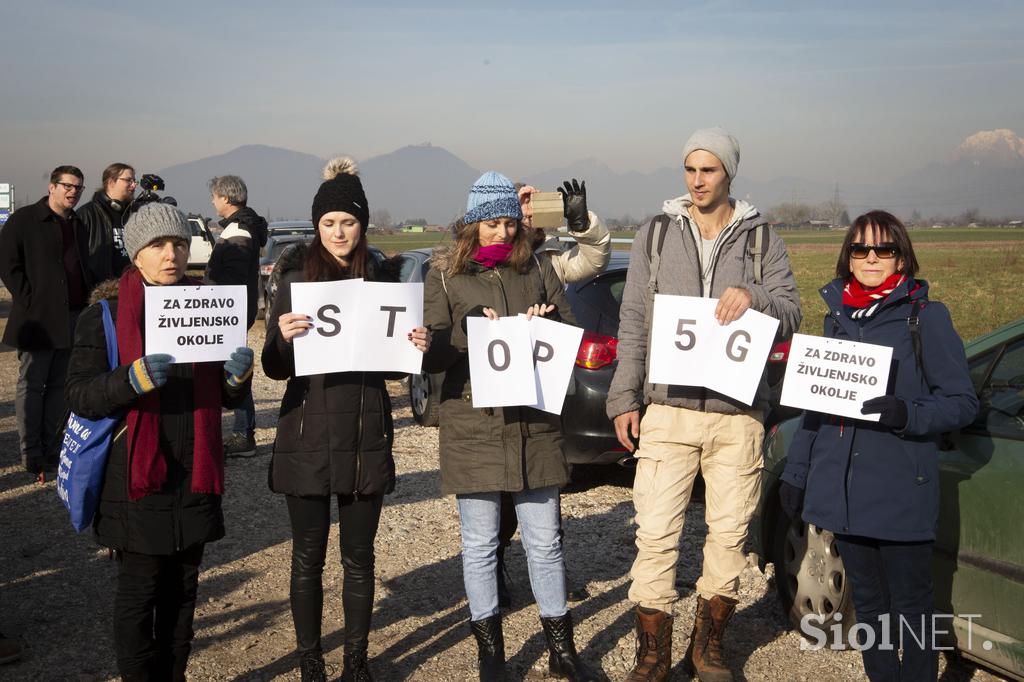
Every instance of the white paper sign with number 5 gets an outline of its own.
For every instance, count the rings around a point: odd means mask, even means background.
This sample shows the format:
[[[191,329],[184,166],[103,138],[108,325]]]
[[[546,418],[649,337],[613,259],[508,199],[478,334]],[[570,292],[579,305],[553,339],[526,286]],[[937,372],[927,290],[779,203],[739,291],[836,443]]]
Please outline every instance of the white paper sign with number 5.
[[[719,299],[665,295],[655,295],[650,345],[649,380],[653,383],[705,387],[749,405],[753,402],[779,323],[777,319],[749,309],[739,319],[725,326],[719,324],[714,316]]]

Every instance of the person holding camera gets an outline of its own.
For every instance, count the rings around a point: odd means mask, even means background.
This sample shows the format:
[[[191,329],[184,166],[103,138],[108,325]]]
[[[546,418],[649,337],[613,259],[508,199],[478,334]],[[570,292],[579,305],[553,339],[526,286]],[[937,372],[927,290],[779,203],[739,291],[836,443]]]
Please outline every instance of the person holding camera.
[[[945,305],[928,299],[928,283],[915,277],[919,266],[906,228],[892,213],[876,210],[857,217],[847,231],[836,263],[836,279],[819,290],[827,306],[823,336],[892,347],[893,371],[889,393],[863,402],[861,414],[878,416],[876,421],[851,419],[807,411],[790,445],[778,495],[783,510],[789,517],[833,532],[850,586],[861,636],[874,644],[860,648],[866,675],[873,682],[936,680],[939,671],[932,618],[934,607],[932,555],[939,512],[939,435],[962,428],[973,422],[979,407],[962,344]]]
[[[250,388],[254,354],[250,348],[237,348],[226,363],[174,363],[170,355],[145,353],[145,288],[201,283],[185,276],[191,233],[185,216],[173,206],[153,201],[135,210],[125,226],[125,245],[133,264],[120,277],[97,286],[92,298],[96,301],[82,313],[70,359],[67,381],[67,402],[74,413],[93,420],[123,414],[124,424],[111,446],[93,526],[98,543],[115,551],[118,567],[114,614],[114,635],[118,669],[123,680],[184,679],[192,643],[199,570],[206,544],[225,536],[221,502],[224,486],[224,463],[220,429],[221,407],[235,407]],[[107,298],[116,333],[120,365],[112,371],[109,367],[102,309],[97,300]]]
[[[260,251],[268,239],[267,221],[247,205],[248,193],[246,185],[240,177],[233,175],[213,177],[208,183],[212,203],[224,229],[217,241],[208,260],[205,279],[213,284],[226,285],[244,285],[247,290],[247,328],[251,328],[256,318],[259,296],[259,265]],[[256,418],[254,401],[251,394],[246,396],[240,408],[235,410],[232,434],[224,443],[226,457],[247,457],[255,454],[256,448],[255,438]]]

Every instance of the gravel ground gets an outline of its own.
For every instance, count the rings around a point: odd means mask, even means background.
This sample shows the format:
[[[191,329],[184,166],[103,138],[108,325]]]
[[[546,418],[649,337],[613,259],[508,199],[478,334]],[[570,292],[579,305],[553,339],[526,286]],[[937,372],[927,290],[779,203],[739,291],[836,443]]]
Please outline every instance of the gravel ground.
[[[17,366],[16,352],[0,345],[0,375],[7,377],[0,389],[0,630],[23,640],[23,661],[0,667],[2,680],[116,680],[111,624],[116,567],[88,534],[74,535],[51,481],[41,487],[20,469],[13,405]],[[436,430],[414,425],[403,383],[393,382],[389,387],[395,400],[398,488],[386,501],[377,539],[377,586],[375,615],[370,640],[371,668],[377,680],[475,680],[475,646],[467,627],[468,612],[461,580],[458,521],[453,498],[439,496]],[[269,381],[257,368],[254,387],[258,416],[258,452],[254,458],[228,460],[225,505],[228,537],[207,547],[199,591],[195,641],[188,674],[195,680],[298,680],[288,599],[290,544],[284,500],[267,489],[266,476],[283,383]],[[574,584],[585,583],[591,597],[573,606],[577,645],[583,658],[600,665],[610,680],[623,680],[635,655],[631,611],[627,601],[628,573],[634,554],[630,474],[613,467],[580,471],[579,481],[563,494],[568,567]],[[858,653],[851,651],[800,651],[800,637],[789,629],[776,599],[771,565],[765,573],[750,567],[741,577],[741,604],[728,633],[726,659],[747,680],[864,680]],[[546,657],[536,609],[532,602],[523,551],[516,539],[507,558],[513,584],[513,608],[505,617],[506,648],[513,679],[543,679]],[[691,626],[704,535],[703,504],[696,498],[690,507],[681,548],[678,582],[682,598],[676,609],[673,679],[688,679],[678,666]],[[335,526],[325,576],[324,646],[327,660],[340,676],[342,653],[341,579]],[[959,660],[942,661],[942,681],[1002,679]],[[0,325],[6,322],[10,296],[0,288]],[[249,338],[254,348],[261,347],[264,327],[258,321]]]

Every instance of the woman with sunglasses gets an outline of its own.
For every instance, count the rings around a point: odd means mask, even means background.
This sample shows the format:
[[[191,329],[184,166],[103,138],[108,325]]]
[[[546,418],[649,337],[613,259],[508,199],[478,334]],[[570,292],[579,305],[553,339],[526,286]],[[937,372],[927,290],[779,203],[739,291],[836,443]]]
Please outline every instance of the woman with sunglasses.
[[[846,233],[836,268],[837,279],[819,290],[827,305],[824,336],[887,346],[893,349],[889,393],[863,402],[863,415],[878,415],[877,421],[844,418],[808,411],[791,445],[779,492],[782,508],[791,518],[802,512],[802,520],[833,532],[852,590],[865,670],[870,680],[936,680],[938,663],[932,629],[933,597],[932,554],[939,506],[938,441],[940,434],[966,426],[973,421],[979,405],[969,375],[963,345],[954,328],[947,307],[928,298],[928,283],[914,278],[919,266],[906,228],[895,216],[883,211],[872,211],[857,218]]]

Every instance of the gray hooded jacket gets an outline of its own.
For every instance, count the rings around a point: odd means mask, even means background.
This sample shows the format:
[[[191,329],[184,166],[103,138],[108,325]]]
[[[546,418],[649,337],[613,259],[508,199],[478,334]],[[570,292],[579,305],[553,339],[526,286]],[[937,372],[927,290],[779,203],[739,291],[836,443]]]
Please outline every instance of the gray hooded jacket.
[[[663,210],[671,219],[665,236],[657,278],[658,293],[662,294],[719,298],[728,287],[740,286],[751,292],[753,309],[780,320],[779,333],[787,337],[798,329],[801,318],[799,295],[784,242],[773,229],[768,229],[768,247],[762,262],[762,285],[755,284],[752,253],[748,251],[748,232],[767,221],[753,207],[742,201],[734,201],[734,219],[719,235],[704,264],[710,270],[708,278],[702,278],[700,251],[688,213],[689,199],[688,195],[664,202]],[[633,242],[627,278],[620,310],[618,363],[609,391],[606,408],[609,418],[640,409],[645,405],[655,403],[709,412],[732,414],[749,411],[751,407],[721,394],[703,388],[650,383],[646,381],[649,330],[644,326],[651,264],[647,248],[649,224],[639,230]],[[753,407],[762,409],[767,406],[768,390],[763,377]],[[705,279],[710,283],[710,291],[705,290]]]

